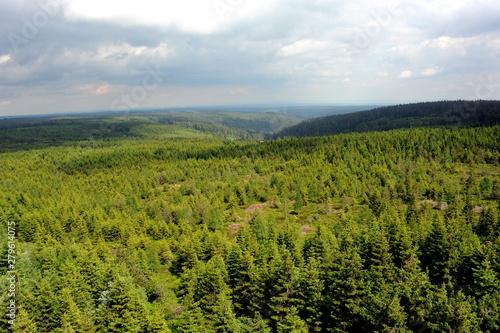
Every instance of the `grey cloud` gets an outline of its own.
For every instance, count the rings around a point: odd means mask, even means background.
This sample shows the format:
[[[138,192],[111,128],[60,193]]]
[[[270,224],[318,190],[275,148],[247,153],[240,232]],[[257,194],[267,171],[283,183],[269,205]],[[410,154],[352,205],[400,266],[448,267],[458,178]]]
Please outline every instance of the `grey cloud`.
[[[448,24],[445,32],[451,36],[469,37],[494,32],[500,30],[500,4],[497,0],[496,2],[491,2],[484,6],[479,5],[481,2],[469,3],[460,10],[455,17],[452,18]]]
[[[183,87],[198,87],[220,85],[256,86],[284,91],[292,86],[332,85],[352,82],[345,77],[352,75],[376,86],[376,73],[383,72],[385,76],[397,78],[405,69],[416,73],[438,73],[442,76],[455,73],[479,71],[494,71],[500,60],[500,42],[490,43],[495,40],[500,41],[500,5],[487,2],[490,6],[474,6],[472,2],[451,13],[432,11],[429,2],[419,4],[402,2],[397,11],[373,33],[367,29],[388,6],[384,3],[307,0],[280,1],[276,11],[265,15],[256,15],[240,20],[211,35],[185,32],[173,27],[124,26],[107,22],[86,20],[69,21],[59,12],[15,53],[7,37],[9,31],[22,35],[23,19],[32,17],[39,8],[32,2],[27,8],[12,0],[7,0],[0,13],[0,56],[10,53],[10,60],[0,64],[0,86],[7,87],[11,97],[19,96],[18,88],[42,88],[54,94],[78,94],[77,90],[67,90],[68,86],[95,84],[100,82],[112,85],[133,86],[141,82],[149,67],[160,68],[166,77],[161,84]],[[440,37],[463,40],[464,55],[458,46],[439,48],[438,42]],[[356,36],[368,32],[367,46],[356,45]]]
[[[259,82],[267,84],[278,83],[291,78],[294,71],[276,72],[278,68],[283,68],[283,60],[277,55],[281,47],[310,36],[327,41],[341,39],[331,29],[336,29],[335,18],[338,8],[324,2],[308,2],[294,1],[282,6],[280,11],[271,17],[259,17],[242,22],[221,33],[207,36],[183,33],[174,29],[159,29],[140,27],[125,27],[93,21],[68,22],[58,18],[51,22],[14,57],[14,61],[26,71],[31,71],[32,76],[23,76],[7,81],[11,83],[32,85],[42,81],[52,81],[77,74],[82,82],[98,79],[115,83],[129,84],[137,80],[143,71],[146,64],[156,63],[170,73],[169,84],[197,85],[238,83],[243,84],[255,84]],[[166,58],[156,57],[149,58],[124,52],[116,52],[109,54],[100,62],[93,59],[99,47],[107,43],[128,43],[132,46],[145,46],[154,48],[164,41],[173,51]],[[318,54],[315,60],[298,57],[284,61],[292,66],[299,67],[307,66],[312,60],[319,61],[339,55],[340,50],[329,50],[327,54]]]
[[[498,19],[500,16],[500,3],[496,1],[482,1],[470,1],[461,5],[457,1],[457,7],[453,9],[437,9],[431,6],[432,2],[411,3],[407,2],[402,3],[402,7],[411,15],[407,16],[406,23],[410,26],[415,27],[426,33],[426,38],[436,38],[441,36],[462,37],[471,37],[500,30],[500,22]]]

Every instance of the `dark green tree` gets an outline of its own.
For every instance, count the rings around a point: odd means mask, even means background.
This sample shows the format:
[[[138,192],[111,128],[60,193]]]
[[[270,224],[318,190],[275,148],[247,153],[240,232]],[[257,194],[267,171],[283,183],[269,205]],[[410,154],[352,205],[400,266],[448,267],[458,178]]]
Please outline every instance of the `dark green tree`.
[[[99,306],[97,310],[96,321],[97,331],[117,332],[115,333],[127,332],[131,333],[144,331],[145,327],[147,327],[147,323],[145,322],[146,314],[145,308],[139,299],[137,294],[133,291],[133,285],[129,278],[123,277],[119,277],[108,284],[108,289],[103,291],[99,300]]]
[[[431,231],[424,241],[420,249],[422,266],[428,271],[430,280],[435,284],[440,284],[444,282],[449,275],[450,245],[446,228],[443,222],[439,217],[435,216],[433,222]]]
[[[323,292],[325,288],[322,278],[320,263],[315,258],[311,258],[302,272],[302,275],[300,279],[299,290],[301,310],[300,317],[304,318],[311,332],[321,332],[322,328],[322,324],[321,320],[323,315]]]

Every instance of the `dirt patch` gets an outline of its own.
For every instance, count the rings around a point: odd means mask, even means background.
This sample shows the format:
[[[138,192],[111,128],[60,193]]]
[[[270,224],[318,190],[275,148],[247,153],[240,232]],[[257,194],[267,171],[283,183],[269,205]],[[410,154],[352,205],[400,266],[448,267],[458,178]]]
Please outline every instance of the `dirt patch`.
[[[253,214],[257,212],[261,212],[266,208],[274,206],[270,203],[259,203],[261,204],[256,204],[249,206],[246,210],[249,214]]]
[[[241,225],[241,223],[234,223],[227,226],[227,228],[231,230],[238,231],[240,229]]]
[[[474,212],[477,213],[481,213],[483,212],[483,208],[480,206],[475,206],[473,209]]]
[[[302,235],[306,235],[312,232],[313,230],[313,228],[312,227],[307,225],[303,225],[302,227],[301,225]]]
[[[424,200],[418,203],[419,207],[420,206],[427,204],[431,205],[434,209],[444,210],[448,208],[448,203],[446,202],[438,202],[431,200]]]

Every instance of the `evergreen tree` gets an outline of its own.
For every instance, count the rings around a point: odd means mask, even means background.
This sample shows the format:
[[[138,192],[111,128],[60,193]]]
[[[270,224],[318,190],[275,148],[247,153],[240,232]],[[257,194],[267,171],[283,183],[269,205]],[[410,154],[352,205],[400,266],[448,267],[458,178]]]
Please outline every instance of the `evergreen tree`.
[[[198,267],[201,271],[192,277],[192,287],[189,288],[187,297],[189,313],[191,317],[194,313],[194,326],[207,327],[212,327],[214,332],[239,332],[239,327],[230,297],[230,290],[226,282],[228,278],[228,274],[223,259],[219,256],[215,256],[204,265]]]
[[[326,226],[322,225],[318,225],[316,229],[305,241],[303,249],[304,257],[314,259],[321,262],[332,260],[336,250],[338,250],[338,244],[337,240],[335,236]]]
[[[411,253],[398,272],[398,280],[395,286],[397,288],[400,299],[400,304],[404,307],[404,311],[407,316],[407,328],[413,331],[419,331],[422,327],[426,327],[426,318],[429,314],[431,306],[431,297],[432,293],[431,284],[427,275],[421,269],[419,260],[416,253]]]
[[[300,318],[304,318],[311,332],[320,332],[322,329],[322,324],[321,320],[323,315],[322,310],[323,304],[323,292],[325,288],[320,271],[320,264],[315,258],[311,258],[304,270],[302,271],[302,275],[300,281],[300,288],[299,292],[301,300],[300,304],[302,309],[300,314]]]
[[[498,332],[500,329],[500,294],[497,290],[490,294],[486,294],[477,301],[477,311],[478,319],[481,319],[481,323],[480,327],[483,332]]]
[[[438,284],[445,282],[445,279],[449,274],[450,244],[447,235],[447,231],[443,222],[439,217],[435,217],[433,221],[431,232],[426,238],[423,243],[420,250],[421,252],[421,260],[423,265],[428,271],[431,282]]]
[[[240,317],[245,317],[252,318],[258,314],[263,305],[262,303],[264,295],[264,284],[255,264],[253,256],[248,253],[242,254],[239,246],[235,245],[229,255],[227,266],[229,281],[229,286],[232,288],[233,302],[236,314]]]
[[[60,327],[63,313],[61,298],[55,293],[54,286],[57,280],[53,279],[49,280],[44,277],[36,287],[34,294],[35,301],[30,312],[33,317],[36,318],[36,325],[40,332],[51,332],[56,330]]]
[[[289,332],[307,327],[303,321],[298,316],[298,306],[300,305],[299,292],[299,286],[300,280],[299,269],[296,267],[291,254],[286,248],[282,248],[281,250],[279,261],[276,262],[276,269],[273,273],[275,277],[275,283],[272,287],[271,307],[272,313],[272,319],[276,328],[277,332]]]
[[[483,297],[487,295],[494,295],[499,293],[500,287],[500,281],[498,277],[498,272],[494,271],[489,260],[485,259],[479,264],[477,268],[473,268],[473,277],[474,281],[473,288],[474,292],[479,298]]]
[[[371,252],[367,261],[368,269],[368,278],[375,288],[380,285],[393,282],[394,280],[395,269],[392,255],[390,251],[390,246],[384,231],[379,231],[371,245]]]
[[[108,289],[102,292],[99,301],[100,303],[97,311],[96,324],[98,331],[117,332],[127,332],[131,333],[136,332],[141,332],[147,324],[144,322],[146,315],[145,310],[132,289],[132,283],[127,279],[123,277],[119,277],[108,284]]]
[[[490,240],[497,235],[498,225],[498,218],[497,209],[494,207],[490,207],[483,211],[480,216],[479,221],[474,231],[485,240]]]
[[[323,313],[324,317],[323,322],[327,331],[340,332],[363,331],[368,327],[364,317],[365,307],[367,295],[365,276],[362,259],[356,250],[351,249],[346,253],[342,253],[336,261],[332,263],[325,281],[326,291],[325,300]]]
[[[32,317],[30,313],[27,312],[23,306],[20,306],[17,313],[15,324],[12,328],[12,332],[17,333],[36,333],[40,332],[36,324],[36,319]],[[6,332],[8,331],[6,328]]]
[[[67,288],[64,288],[61,293],[62,295],[63,307],[66,309],[61,319],[61,328],[56,332],[65,333],[90,333],[95,331],[94,325],[89,315],[86,317],[78,307],[73,298],[71,294],[71,290]]]

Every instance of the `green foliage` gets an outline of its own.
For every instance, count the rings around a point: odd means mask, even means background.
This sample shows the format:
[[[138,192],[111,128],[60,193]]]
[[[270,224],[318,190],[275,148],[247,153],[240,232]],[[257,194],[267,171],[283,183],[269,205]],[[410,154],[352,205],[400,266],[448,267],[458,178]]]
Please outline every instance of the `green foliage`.
[[[262,142],[235,141],[202,134],[205,139],[169,137],[162,126],[180,127],[156,116],[127,131],[131,136],[1,154],[0,220],[16,222],[20,288],[17,332],[368,332],[406,332],[410,331],[449,332],[499,331],[500,324],[500,228],[498,210],[500,128],[415,129]],[[7,228],[1,230],[2,272],[6,273]],[[130,119],[120,119],[125,127]],[[184,130],[195,128],[195,121]]]
[[[215,137],[235,139],[261,139],[264,133],[274,132],[298,123],[302,118],[292,115],[272,113],[205,112],[197,111],[164,111],[160,112],[142,112],[96,116],[79,116],[65,117],[4,119],[0,121],[0,152],[23,150],[65,145],[77,143],[81,146],[101,146],[125,138],[162,140],[176,138],[202,138]]]
[[[449,101],[429,102],[399,105],[377,108],[371,110],[339,115],[335,115],[307,120],[278,132],[274,137],[305,137],[331,135],[343,133],[377,131],[385,131],[394,129],[451,125],[486,126],[500,125],[499,101],[459,101]]]

